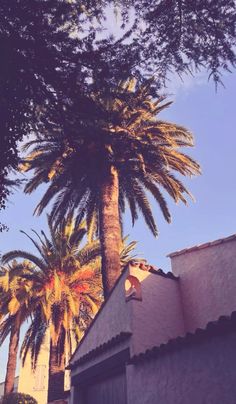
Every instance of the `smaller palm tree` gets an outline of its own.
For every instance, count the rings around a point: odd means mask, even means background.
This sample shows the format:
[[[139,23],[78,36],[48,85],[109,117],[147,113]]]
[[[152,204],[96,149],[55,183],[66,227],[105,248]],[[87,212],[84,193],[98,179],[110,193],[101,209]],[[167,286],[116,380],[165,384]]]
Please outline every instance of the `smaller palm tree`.
[[[31,264],[25,261],[21,264],[13,261],[10,266],[4,268],[2,267],[0,271],[0,290],[1,294],[0,309],[0,345],[2,344],[8,335],[10,335],[8,358],[5,382],[4,394],[8,394],[12,392],[14,388],[14,382],[17,360],[20,332],[22,324],[29,318],[34,311],[38,301],[36,295],[32,289],[32,282],[24,277],[31,272]]]
[[[48,400],[62,398],[64,385],[65,353],[70,356],[73,348],[80,340],[89,323],[96,313],[102,301],[102,293],[100,271],[100,246],[98,241],[94,240],[82,245],[86,230],[83,224],[76,227],[71,215],[67,220],[63,220],[60,227],[56,229],[49,225],[50,238],[43,232],[39,234],[34,232],[37,236],[37,241],[25,233],[30,239],[38,251],[38,256],[25,251],[14,250],[2,256],[4,263],[12,262],[17,257],[31,262],[30,271],[23,274],[24,281],[31,283],[33,292],[38,303],[34,311],[31,325],[26,333],[21,350],[21,354],[24,362],[28,353],[31,352],[32,366],[36,366],[38,356],[47,332],[50,333],[49,393]]]
[[[4,255],[2,259],[5,264],[10,262],[19,284],[25,287],[25,292],[21,297],[29,300],[32,304],[24,303],[28,309],[21,318],[20,326],[31,313],[31,323],[25,335],[21,349],[21,355],[24,363],[28,354],[30,352],[32,367],[36,367],[38,355],[47,334],[50,333],[50,353],[48,401],[63,397],[65,362],[81,339],[91,320],[97,312],[103,299],[100,270],[101,263],[100,252],[100,242],[94,238],[94,231],[89,232],[87,244],[82,242],[86,233],[85,223],[77,225],[74,219],[70,216],[61,222],[60,227],[56,229],[49,224],[50,238],[43,232],[39,234],[34,232],[37,236],[37,240],[23,232],[32,242],[40,254],[36,255],[20,250],[11,251]],[[2,324],[2,336],[6,335],[8,323],[14,320],[15,311],[19,306],[18,300],[12,297],[7,304],[1,306],[3,312],[8,316]],[[120,258],[122,268],[132,258],[131,254],[136,245],[134,241],[127,244],[127,236],[120,247]],[[9,295],[8,272],[3,270],[1,280],[2,287]],[[15,264],[15,258],[24,260],[22,264]],[[19,343],[19,332],[18,332],[17,344]],[[13,281],[10,287],[14,290]],[[14,359],[16,365],[16,355]]]

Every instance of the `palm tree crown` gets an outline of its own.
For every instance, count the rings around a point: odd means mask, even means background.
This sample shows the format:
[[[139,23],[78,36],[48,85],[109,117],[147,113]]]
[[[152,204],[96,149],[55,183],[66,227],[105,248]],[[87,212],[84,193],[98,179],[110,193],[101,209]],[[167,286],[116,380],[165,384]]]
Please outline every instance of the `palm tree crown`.
[[[73,337],[78,342],[90,319],[94,317],[102,300],[102,294],[101,285],[99,280],[100,276],[99,265],[100,267],[100,247],[98,241],[93,241],[81,247],[81,243],[86,233],[86,229],[82,225],[76,229],[71,218],[63,221],[57,230],[50,226],[51,237],[49,238],[43,231],[41,235],[37,234],[39,241],[36,241],[27,234],[40,254],[37,256],[24,251],[17,250],[6,253],[2,259],[4,263],[11,261],[16,258],[22,258],[31,263],[30,270],[22,276],[33,284],[33,288],[35,295],[40,303],[35,311],[33,321],[26,334],[22,351],[26,354],[39,337],[38,343],[37,349],[34,348],[35,356],[32,358],[35,365],[41,342],[49,326],[52,344],[56,346],[60,343],[60,351],[62,346],[67,345],[71,350]]]
[[[31,274],[32,266],[31,264],[25,261],[22,263],[18,263],[14,260],[8,267],[2,267],[0,271],[0,290],[1,294],[0,309],[0,346],[9,334],[10,336],[7,367],[4,390],[4,394],[7,394],[13,391],[19,343],[19,340],[21,327],[25,321],[33,315],[38,303],[38,299],[33,288],[33,282],[29,279],[27,279],[27,275]]]
[[[82,224],[76,228],[71,216],[68,220],[63,220],[57,230],[50,225],[50,238],[43,231],[41,235],[37,234],[38,241],[29,236],[39,254],[35,255],[25,251],[14,250],[7,253],[2,257],[3,263],[11,262],[16,258],[27,259],[29,270],[21,274],[22,280],[31,284],[31,291],[37,302],[32,314],[32,321],[25,335],[21,349],[21,354],[23,358],[23,364],[29,351],[30,352],[32,367],[36,366],[38,355],[47,334],[49,333],[50,340],[49,384],[48,399],[63,397],[65,364],[89,323],[96,313],[102,301],[102,294],[100,274],[100,246],[97,240],[81,245],[86,232],[85,228]]]
[[[63,398],[64,374],[65,363],[78,343],[91,320],[97,312],[103,298],[102,294],[100,270],[101,261],[99,240],[94,239],[94,229],[87,233],[84,222],[76,227],[74,218],[70,215],[56,228],[49,223],[50,235],[49,237],[42,231],[35,239],[23,232],[32,242],[34,246],[38,251],[38,256],[25,251],[17,250],[8,252],[3,256],[2,262],[9,265],[0,269],[0,290],[1,294],[0,311],[0,345],[10,333],[9,355],[6,378],[6,393],[12,391],[14,383],[20,332],[22,324],[30,317],[31,323],[25,335],[21,349],[21,355],[24,363],[29,352],[32,368],[36,367],[38,355],[44,342],[50,337],[49,385],[49,399]],[[120,254],[121,266],[125,267],[128,261],[132,258],[131,254],[136,245],[135,240],[127,244],[127,236],[120,247]],[[23,262],[17,262],[15,258],[23,259]],[[82,241],[87,234],[87,242]]]
[[[86,213],[90,219],[94,211],[98,210],[99,201],[98,197],[101,186],[104,182],[104,178],[112,165],[117,169],[119,177],[119,200],[121,212],[125,210],[124,201],[127,200],[131,211],[133,221],[137,220],[137,207],[141,210],[147,223],[154,235],[157,235],[157,229],[145,191],[150,191],[160,206],[166,220],[170,222],[170,214],[160,189],[164,189],[176,202],[180,200],[186,204],[186,198],[183,194],[190,194],[180,181],[174,176],[174,172],[191,176],[200,172],[199,165],[190,157],[181,152],[180,148],[193,146],[193,135],[183,127],[175,124],[158,120],[156,116],[172,102],[163,103],[163,98],[153,100],[150,94],[150,85],[135,88],[132,81],[125,86],[120,86],[117,93],[110,95],[105,101],[99,94],[94,97],[102,112],[100,120],[90,117],[90,123],[86,126],[78,124],[72,136],[66,133],[52,130],[49,136],[43,140],[42,138],[28,143],[25,148],[34,147],[24,162],[26,171],[34,170],[35,174],[26,186],[25,191],[29,194],[44,182],[50,183],[48,189],[35,211],[40,214],[52,198],[56,196],[56,202],[52,210],[51,217],[59,223],[68,211],[74,208],[79,213]]]
[[[133,222],[137,219],[139,209],[143,215],[148,226],[154,235],[158,234],[157,228],[148,199],[147,192],[151,194],[159,205],[166,220],[170,222],[171,216],[165,199],[161,190],[166,191],[176,202],[181,201],[186,203],[186,195],[190,194],[175,173],[189,176],[197,174],[200,170],[199,166],[193,159],[182,152],[182,147],[193,146],[193,135],[183,127],[172,123],[160,121],[157,116],[163,109],[168,107],[171,103],[163,103],[163,98],[153,99],[151,84],[139,86],[132,80],[127,83],[119,85],[117,91],[110,94],[105,97],[98,93],[93,95],[93,99],[99,114],[95,110],[94,117],[91,111],[86,119],[81,114],[75,112],[77,106],[67,106],[68,113],[71,118],[71,124],[67,120],[64,128],[59,128],[55,123],[51,123],[48,135],[44,138],[40,138],[28,143],[26,148],[31,148],[30,153],[24,162],[24,168],[29,171],[34,170],[34,177],[26,184],[25,192],[30,193],[44,182],[50,184],[36,210],[39,215],[54,197],[50,218],[57,225],[71,209],[75,211],[79,219],[85,214],[89,225],[95,213],[99,216],[102,251],[110,249],[105,247],[107,234],[116,234],[117,240],[112,240],[113,246],[116,251],[116,268],[119,262],[118,249],[120,238],[120,227],[114,218],[124,213],[127,202],[130,209]],[[107,227],[108,220],[103,219],[113,211],[112,227]],[[116,193],[118,198],[118,206],[116,206],[116,198],[112,201]],[[112,265],[111,260],[105,264]]]

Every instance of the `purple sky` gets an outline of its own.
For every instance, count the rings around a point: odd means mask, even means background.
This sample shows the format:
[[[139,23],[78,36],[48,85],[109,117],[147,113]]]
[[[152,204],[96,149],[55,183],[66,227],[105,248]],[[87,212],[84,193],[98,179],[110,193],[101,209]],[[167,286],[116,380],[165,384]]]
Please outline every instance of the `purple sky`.
[[[160,116],[160,118],[182,124],[195,134],[196,147],[189,151],[200,163],[202,167],[202,175],[191,180],[187,179],[183,180],[196,198],[196,203],[189,201],[189,206],[176,205],[169,199],[169,204],[173,217],[172,224],[165,223],[157,206],[153,206],[159,229],[159,237],[155,239],[144,224],[141,218],[132,229],[128,214],[125,220],[125,233],[130,235],[130,240],[139,240],[137,251],[151,263],[166,270],[170,270],[170,263],[166,256],[169,252],[230,235],[236,232],[236,189],[235,184],[236,162],[236,124],[235,101],[236,85],[235,76],[231,74],[224,78],[225,88],[220,87],[216,93],[212,82],[208,83],[207,77],[200,75],[196,78],[189,78],[182,84],[177,79],[169,85],[171,90],[175,95],[168,98],[175,99],[174,104]],[[20,228],[28,232],[32,229],[47,229],[45,215],[38,218],[31,215],[41,192],[37,192],[31,196],[27,196],[18,190],[11,198],[6,211],[1,213],[1,221],[6,222],[10,228],[10,232],[0,234],[0,252],[4,253],[11,249],[32,249],[31,243],[19,232]],[[7,352],[7,343],[0,350],[0,381],[4,378]]]

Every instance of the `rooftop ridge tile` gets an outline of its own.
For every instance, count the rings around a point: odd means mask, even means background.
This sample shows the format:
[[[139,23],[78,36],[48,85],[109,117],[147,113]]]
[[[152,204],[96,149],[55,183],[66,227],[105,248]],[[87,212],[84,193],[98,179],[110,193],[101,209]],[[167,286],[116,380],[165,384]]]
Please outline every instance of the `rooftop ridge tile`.
[[[230,241],[235,240],[236,238],[236,234],[234,234],[227,237],[223,238],[222,238],[201,244],[179,250],[176,251],[168,254],[167,257],[171,257],[170,258],[187,253],[194,251],[195,251],[209,247],[224,243]]]

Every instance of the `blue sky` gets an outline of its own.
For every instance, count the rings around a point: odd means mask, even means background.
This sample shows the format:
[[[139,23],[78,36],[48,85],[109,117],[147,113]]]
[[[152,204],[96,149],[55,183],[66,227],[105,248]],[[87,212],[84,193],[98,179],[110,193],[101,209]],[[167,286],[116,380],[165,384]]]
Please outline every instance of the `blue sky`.
[[[213,82],[207,82],[207,76],[201,74],[194,78],[188,77],[183,84],[177,78],[170,82],[169,90],[174,94],[168,98],[175,100],[174,104],[167,110],[163,112],[160,118],[184,125],[194,133],[196,145],[190,152],[192,156],[200,162],[202,169],[202,175],[192,179],[183,179],[195,197],[196,202],[189,201],[189,206],[177,205],[168,199],[173,219],[170,225],[164,222],[158,207],[153,204],[153,208],[159,229],[159,236],[156,240],[146,227],[141,218],[132,229],[128,214],[125,220],[125,233],[130,235],[130,239],[139,241],[137,251],[152,264],[165,270],[170,270],[170,263],[166,255],[173,251],[230,235],[236,232],[236,189],[235,184],[236,162],[236,117],[235,106],[236,80],[233,74],[224,77],[225,88],[219,87],[216,94]],[[45,215],[38,218],[32,216],[34,208],[39,198],[41,190],[30,196],[18,191],[11,197],[5,212],[1,212],[0,220],[8,224],[10,228],[9,232],[0,234],[0,252],[4,253],[12,249],[32,249],[29,240],[20,233],[20,228],[28,232],[32,229],[46,229],[46,220]],[[0,350],[0,381],[4,378],[7,353],[7,343]]]

